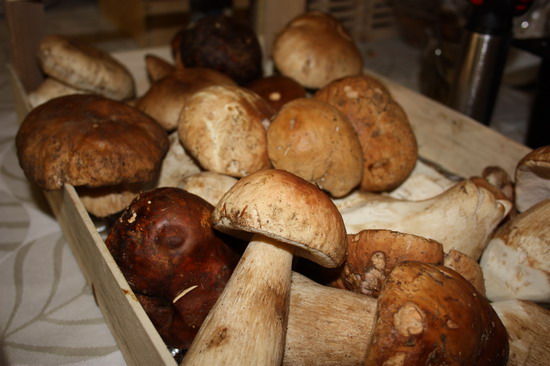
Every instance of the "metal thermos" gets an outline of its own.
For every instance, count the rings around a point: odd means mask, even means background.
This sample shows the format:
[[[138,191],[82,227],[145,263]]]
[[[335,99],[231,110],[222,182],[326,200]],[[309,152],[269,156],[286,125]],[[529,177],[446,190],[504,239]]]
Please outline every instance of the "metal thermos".
[[[534,0],[470,0],[471,10],[468,19],[454,78],[449,97],[449,106],[463,113],[484,124],[489,126],[513,34],[513,18],[524,14]]]

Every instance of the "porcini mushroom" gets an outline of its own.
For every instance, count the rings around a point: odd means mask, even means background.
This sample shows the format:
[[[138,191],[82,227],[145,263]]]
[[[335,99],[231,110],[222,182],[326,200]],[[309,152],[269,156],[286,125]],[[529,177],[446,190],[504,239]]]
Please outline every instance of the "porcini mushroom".
[[[294,80],[288,77],[281,75],[272,75],[257,79],[245,86],[264,98],[272,107],[275,112],[279,111],[283,105],[292,100],[306,97],[306,91],[304,87]]]
[[[184,148],[179,139],[177,131],[173,131],[168,137],[170,145],[168,151],[162,161],[158,180],[157,187],[178,187],[182,179],[188,176],[201,172],[201,169],[197,163]]]
[[[358,137],[348,119],[334,107],[326,103],[310,98],[299,98],[285,104],[272,121],[267,131],[267,146],[269,158],[275,168],[287,170],[315,184],[335,197],[341,197],[346,195],[359,185],[362,176],[363,166],[363,158]]]
[[[348,249],[346,258],[338,278],[332,282],[334,286],[373,297],[377,297],[387,276],[398,263],[405,261],[419,261],[434,264],[442,264],[444,257],[443,246],[436,241],[410,234],[401,233],[389,230],[363,230],[355,234],[348,234]]]
[[[335,80],[326,85],[315,93],[315,99],[323,101],[334,106],[339,110],[349,119],[355,130],[361,144],[364,163],[363,174],[360,187],[363,191],[376,192],[388,191],[395,188],[407,178],[414,168],[418,157],[418,148],[416,138],[406,114],[400,104],[395,101],[386,86],[377,78],[367,75],[353,75]]]
[[[28,178],[43,190],[60,190],[66,182],[74,186],[101,187],[146,182],[150,182],[158,173],[162,159],[168,148],[168,139],[165,132],[156,121],[134,108],[123,103],[96,95],[73,94],[53,99],[33,109],[26,117],[16,134],[16,147],[20,165]]]
[[[550,197],[550,145],[533,150],[529,153],[518,162],[515,173],[515,191],[516,206],[519,212],[525,211],[529,208],[537,203]]]
[[[44,103],[49,100],[58,97],[71,94],[87,94],[88,92],[70,86],[48,76],[37,88],[28,94],[28,99],[30,104],[32,108]]]
[[[226,175],[208,171],[198,172],[199,173],[189,175],[185,177],[179,182],[178,187],[179,187],[204,199],[208,202],[215,206],[227,191],[238,181],[237,178]]]
[[[261,97],[250,90],[238,86],[218,85],[204,88],[190,96],[186,104],[182,109],[178,121],[178,135],[183,146],[199,163],[203,169],[236,177],[242,177],[259,170],[271,167],[267,151],[266,129],[273,112],[268,103]]]
[[[140,194],[114,223],[105,243],[120,269],[165,342],[170,347],[185,349],[190,345],[199,327],[225,286],[238,260],[241,243],[212,229],[210,221],[213,206],[197,196],[178,188],[166,187],[151,190]]]
[[[500,227],[492,237],[482,255],[480,263],[484,275],[487,297],[493,301],[500,301],[510,299],[520,299],[541,302],[550,302],[550,253],[549,249],[550,237],[550,198],[536,204],[513,218]]]
[[[214,70],[205,68],[187,68],[183,69],[177,69],[153,82],[147,91],[136,102],[136,107],[154,118],[168,131],[172,131],[177,128],[179,116],[182,109],[187,103],[189,98],[198,91],[206,87],[214,85],[235,85],[235,82],[227,76]]]
[[[400,262],[390,273],[383,286],[378,299],[367,296],[360,296],[338,289],[324,287],[296,274],[292,278],[291,304],[283,365],[423,365],[432,364],[493,365],[506,365],[509,350],[508,335],[504,326],[486,298],[480,294],[472,285],[456,272],[443,266],[417,262]]]
[[[274,41],[273,48],[273,60],[280,73],[295,80],[306,88],[317,89],[332,81],[348,75],[354,75],[362,72],[363,60],[361,54],[350,34],[343,27],[338,20],[329,14],[317,11],[313,11],[298,15],[293,19],[279,32]]]
[[[463,180],[437,196],[428,199],[416,201],[401,200],[379,194],[360,192],[355,192],[339,200],[334,200],[344,219],[348,234],[356,233],[365,229],[384,229],[413,234],[438,241],[442,244],[445,252],[455,249],[478,260],[492,233],[511,208],[511,203],[506,200],[497,200],[488,190],[477,186],[469,180]]]
[[[40,41],[37,55],[40,67],[45,74],[77,89],[101,95],[116,100],[127,100],[133,98],[135,94],[135,82],[132,75],[124,65],[108,53],[90,44],[71,39],[60,35],[47,35]]]
[[[267,169],[249,175],[241,179],[222,197],[213,213],[213,224],[216,229],[235,235],[252,232],[252,238],[225,289],[206,319],[182,362],[183,365],[239,364],[244,365],[280,365],[283,356],[293,254],[302,255],[324,266],[335,267],[342,262],[346,248],[346,235],[341,216],[328,196],[311,183],[283,170]]]

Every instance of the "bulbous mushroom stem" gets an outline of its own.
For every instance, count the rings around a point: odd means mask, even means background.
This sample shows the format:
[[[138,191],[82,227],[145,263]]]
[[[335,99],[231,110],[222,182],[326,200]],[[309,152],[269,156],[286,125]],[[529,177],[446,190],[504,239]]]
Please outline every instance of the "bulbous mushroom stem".
[[[444,192],[432,198],[418,201],[401,200],[377,194],[357,193],[353,196],[335,202],[343,217],[349,235],[367,229],[385,229],[412,234],[435,240],[442,244],[445,252],[455,249],[478,260],[490,236],[498,225],[511,209],[511,203],[506,200],[497,200],[488,190],[477,186],[470,180],[463,180]]]
[[[279,241],[257,234],[250,242],[225,289],[205,320],[181,364],[182,365],[280,365],[283,355],[285,341],[284,336],[286,329],[293,249]]]

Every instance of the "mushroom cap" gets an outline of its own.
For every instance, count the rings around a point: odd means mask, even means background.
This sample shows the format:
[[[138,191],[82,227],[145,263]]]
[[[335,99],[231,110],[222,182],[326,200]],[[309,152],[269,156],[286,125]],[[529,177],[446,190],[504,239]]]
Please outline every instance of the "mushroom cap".
[[[77,192],[80,200],[88,213],[99,218],[103,218],[120,212],[127,208],[130,203],[142,192],[152,188],[152,182],[146,182],[144,183],[124,184],[94,188],[90,188],[82,186],[77,188]]]
[[[176,70],[176,66],[163,58],[154,54],[146,54],[144,58],[147,75],[149,79],[153,83],[170,74]]]
[[[466,280],[456,272],[446,267],[417,262],[400,262],[387,278],[378,299],[377,312],[378,316],[373,332],[365,365],[423,365],[428,364],[447,365],[506,365],[509,350],[508,335],[504,326],[487,299],[483,296]]]
[[[237,182],[237,178],[209,171],[202,171],[183,178],[177,186],[204,199],[208,202],[215,206],[226,192]]]
[[[194,68],[178,69],[153,83],[143,96],[137,100],[136,107],[149,115],[159,122],[165,130],[170,131],[176,129],[181,111],[193,94],[206,87],[214,85],[236,85],[235,82],[225,75],[212,69],[202,68]]]
[[[212,216],[214,228],[235,235],[240,231],[259,234],[296,246],[296,254],[309,259],[325,267],[337,267],[344,259],[347,244],[345,228],[340,214],[335,205],[325,193],[309,182],[287,171],[275,169],[267,169],[249,175],[239,180],[218,202]]]
[[[182,110],[178,122],[178,134],[181,142],[187,151],[199,162],[203,169],[237,177],[241,177],[251,173],[271,166],[267,152],[267,141],[265,124],[269,123],[273,111],[267,102],[261,97],[250,90],[237,86],[220,85],[204,88],[191,96]]]
[[[371,230],[363,230],[355,234],[348,234],[348,253],[338,282],[340,287],[359,293],[371,296],[378,296],[384,280],[398,263],[406,261],[417,261],[434,264],[442,264],[444,259],[443,245],[434,240],[415,235],[388,230],[378,229]]]
[[[135,94],[135,82],[132,75],[125,66],[108,53],[89,44],[74,40],[58,35],[47,35],[40,41],[38,52],[38,60],[43,71],[48,75],[75,88],[102,95],[115,100],[125,100],[133,98]]]
[[[349,119],[358,135],[362,147],[364,162],[363,177],[361,181],[361,189],[365,191],[379,192],[391,190],[403,182],[410,174],[414,168],[418,157],[418,150],[417,141],[405,111],[393,98],[383,83],[374,77],[366,75],[358,75],[345,77],[330,83],[321,89],[315,94],[315,98],[335,106]]]
[[[223,290],[239,258],[236,246],[242,244],[233,239],[212,230],[210,218],[214,207],[199,197],[178,188],[166,187],[152,190],[140,194],[114,223],[106,241],[106,245],[136,295],[141,295],[140,301],[147,300],[145,308],[153,323],[166,343],[170,346],[180,348],[188,348],[200,326],[211,308]],[[190,293],[175,301],[182,291],[190,288]],[[163,312],[169,314],[168,320],[162,317]]]
[[[179,56],[185,67],[205,67],[217,70],[229,76],[239,84],[243,85],[262,76],[262,50],[257,35],[248,25],[228,16],[209,15],[200,19],[182,32],[173,41],[179,44]]]
[[[361,54],[349,33],[343,27],[335,17],[317,10],[299,15],[288,23],[275,38],[273,48],[273,58],[276,68],[284,75],[292,78],[305,87],[315,89],[322,87],[331,81],[349,75],[354,75],[362,72],[363,62]]]
[[[256,80],[246,85],[246,87],[252,90],[261,96],[265,98],[272,107],[274,111],[279,111],[283,105],[292,100],[306,97],[306,91],[304,87],[294,80],[288,77],[281,75],[271,75]]]
[[[133,107],[98,95],[74,94],[53,99],[31,110],[22,123],[16,135],[16,145],[19,162],[28,179],[47,191],[59,189],[66,183],[78,186],[97,187],[127,183],[149,182],[158,172],[162,160],[168,148],[168,139],[166,133],[156,121]]]
[[[486,293],[483,274],[481,267],[478,262],[468,255],[456,250],[452,249],[445,254],[443,265],[457,272],[472,284],[484,297]]]
[[[539,202],[550,197],[550,145],[535,149],[522,158],[517,164],[515,174],[515,194],[516,206],[519,212],[522,212]]]
[[[360,183],[362,177],[363,161],[361,146],[355,131],[347,118],[334,107],[326,103],[310,98],[300,98],[289,102],[280,110],[271,123],[267,132],[267,145],[269,157],[275,168],[287,170],[315,184],[335,197],[341,197],[347,194]]]

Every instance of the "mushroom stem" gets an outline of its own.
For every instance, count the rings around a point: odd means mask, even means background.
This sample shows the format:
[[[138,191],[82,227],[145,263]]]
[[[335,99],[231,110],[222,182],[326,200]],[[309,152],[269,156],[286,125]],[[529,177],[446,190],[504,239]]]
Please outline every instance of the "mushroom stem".
[[[357,192],[350,197],[334,201],[342,214],[348,234],[356,233],[366,229],[385,229],[422,236],[440,242],[446,252],[455,249],[477,260],[480,256],[487,243],[488,239],[496,227],[507,214],[511,208],[511,203],[506,200],[498,200],[487,190],[477,186],[470,180],[463,180],[444,192],[432,198],[418,201],[401,200],[377,194]]]
[[[183,360],[181,365],[281,365],[285,342],[284,337],[287,320],[293,248],[259,234],[255,234],[221,295],[205,320]]]
[[[370,338],[374,323],[377,302],[375,298],[340,289],[320,285],[298,273],[293,272],[290,296],[290,305],[283,365],[313,365],[320,366],[335,365],[344,366],[361,364],[365,359]]]

